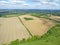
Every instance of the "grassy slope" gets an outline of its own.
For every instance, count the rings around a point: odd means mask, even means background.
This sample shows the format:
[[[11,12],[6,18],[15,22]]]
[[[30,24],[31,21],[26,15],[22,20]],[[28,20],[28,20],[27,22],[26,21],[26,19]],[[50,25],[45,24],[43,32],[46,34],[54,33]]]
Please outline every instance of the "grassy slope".
[[[57,24],[57,25],[50,29],[47,33],[48,34],[45,34],[42,38],[42,39],[36,41],[28,42],[20,44],[21,45],[60,45],[60,24]]]

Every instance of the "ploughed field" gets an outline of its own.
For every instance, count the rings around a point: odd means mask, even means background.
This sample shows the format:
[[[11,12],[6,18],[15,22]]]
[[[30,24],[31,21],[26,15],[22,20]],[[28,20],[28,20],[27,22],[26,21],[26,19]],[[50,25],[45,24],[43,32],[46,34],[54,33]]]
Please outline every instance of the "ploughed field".
[[[17,39],[22,40],[23,38],[27,39],[27,38],[31,37],[31,33],[34,37],[34,35],[39,35],[40,36],[44,35],[47,31],[55,25],[55,24],[56,23],[51,20],[43,18],[39,18],[29,15],[21,15],[23,16],[16,17],[2,18],[0,18],[0,45],[5,44],[3,43],[8,43]]]

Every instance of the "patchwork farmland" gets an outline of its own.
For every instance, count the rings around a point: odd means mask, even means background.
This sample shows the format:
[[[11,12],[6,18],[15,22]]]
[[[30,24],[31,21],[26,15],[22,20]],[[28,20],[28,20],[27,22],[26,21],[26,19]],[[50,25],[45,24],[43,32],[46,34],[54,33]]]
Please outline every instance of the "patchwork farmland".
[[[46,32],[47,34],[47,31],[55,25],[55,22],[52,21],[48,19],[43,18],[39,18],[29,15],[21,15],[23,16],[16,17],[2,18],[0,18],[0,45],[5,44],[3,43],[8,43],[12,41],[17,39],[22,40],[23,38],[27,39],[27,38],[31,37],[31,33],[34,37],[34,35],[38,35],[41,36],[45,34]]]

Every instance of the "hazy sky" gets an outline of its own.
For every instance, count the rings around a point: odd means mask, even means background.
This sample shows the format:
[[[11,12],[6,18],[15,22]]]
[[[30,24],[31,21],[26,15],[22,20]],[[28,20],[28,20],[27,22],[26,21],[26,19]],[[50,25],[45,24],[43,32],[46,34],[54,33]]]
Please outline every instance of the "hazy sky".
[[[60,0],[0,0],[0,9],[60,9]]]

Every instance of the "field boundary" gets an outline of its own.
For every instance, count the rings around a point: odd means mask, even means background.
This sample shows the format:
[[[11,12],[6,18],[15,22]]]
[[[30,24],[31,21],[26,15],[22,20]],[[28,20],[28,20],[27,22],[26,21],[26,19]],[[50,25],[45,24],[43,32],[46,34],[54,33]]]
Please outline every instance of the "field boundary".
[[[25,26],[20,17],[18,17],[19,20],[23,25],[31,36],[33,36],[27,27]]]

